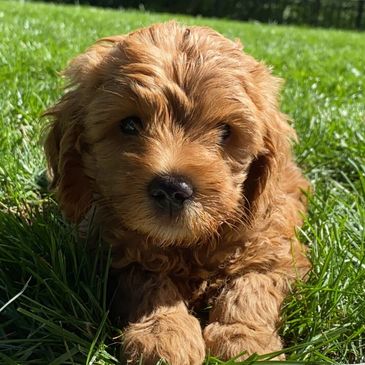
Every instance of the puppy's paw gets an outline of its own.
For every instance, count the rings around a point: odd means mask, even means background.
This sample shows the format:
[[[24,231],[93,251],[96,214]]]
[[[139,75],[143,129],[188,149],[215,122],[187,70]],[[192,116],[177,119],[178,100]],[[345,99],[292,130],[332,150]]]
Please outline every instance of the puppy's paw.
[[[197,319],[186,313],[170,313],[157,316],[153,316],[144,321],[130,324],[126,329],[124,335],[124,354],[128,364],[138,364],[141,357],[143,365],[155,365],[159,359],[163,359],[170,365],[202,365],[205,355],[205,344],[202,335],[200,325]]]
[[[226,361],[244,352],[244,354],[238,358],[241,361],[247,358],[254,353],[261,354],[265,354],[282,350],[282,344],[280,338],[277,333],[258,326],[249,326],[239,323],[225,325],[217,322],[213,322],[204,329],[204,338],[208,353]],[[285,360],[285,355],[282,354],[270,360]]]

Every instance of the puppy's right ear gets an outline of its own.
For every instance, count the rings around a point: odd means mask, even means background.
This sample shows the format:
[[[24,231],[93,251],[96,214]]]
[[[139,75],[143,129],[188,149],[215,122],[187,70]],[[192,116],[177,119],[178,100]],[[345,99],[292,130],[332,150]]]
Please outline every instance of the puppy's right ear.
[[[65,94],[57,104],[47,110],[43,115],[53,120],[46,134],[44,146],[51,177],[51,188],[55,191],[57,199],[65,216],[71,221],[77,223],[81,220],[92,204],[92,181],[85,173],[82,156],[84,146],[83,139],[85,108],[91,101],[95,91],[102,81],[103,67],[104,62],[114,44],[122,41],[123,37],[109,37],[98,42],[84,53],[72,60],[69,66],[64,72],[64,76],[68,79],[69,83]]]

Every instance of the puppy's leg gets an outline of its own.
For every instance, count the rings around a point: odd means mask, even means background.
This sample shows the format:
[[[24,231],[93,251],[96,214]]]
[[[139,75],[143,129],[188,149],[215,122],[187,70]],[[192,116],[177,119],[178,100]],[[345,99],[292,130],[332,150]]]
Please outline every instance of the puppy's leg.
[[[129,293],[125,299],[130,301],[129,323],[124,332],[124,354],[129,364],[137,364],[140,358],[143,358],[142,364],[154,364],[161,358],[165,359],[170,365],[201,365],[205,355],[205,346],[200,325],[197,319],[189,314],[178,290],[169,278],[134,272],[133,279],[128,274],[126,278],[130,278],[133,283]],[[122,292],[126,292],[127,286],[124,282]],[[119,295],[120,301],[123,298]]]
[[[276,332],[276,328],[280,313],[280,308],[284,295],[284,279],[278,274],[265,274],[252,272],[234,280],[225,287],[216,302],[210,314],[210,324],[204,329],[204,337],[208,353],[224,359],[228,359],[246,351],[240,359],[246,358],[254,353],[262,354],[281,350],[282,346],[280,338]],[[276,359],[285,359],[284,354]]]

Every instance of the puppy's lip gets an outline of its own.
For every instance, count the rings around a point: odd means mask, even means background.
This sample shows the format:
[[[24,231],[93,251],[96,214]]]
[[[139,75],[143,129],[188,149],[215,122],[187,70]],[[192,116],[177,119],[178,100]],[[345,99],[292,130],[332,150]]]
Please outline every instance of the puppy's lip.
[[[126,226],[126,230],[131,234],[136,235],[143,242],[148,242],[154,245],[161,246],[167,246],[182,245],[184,244],[189,245],[198,238],[193,239],[186,233],[190,232],[180,218],[175,216],[171,217],[167,214],[155,216],[155,220],[154,223],[150,222],[149,226],[130,227]]]

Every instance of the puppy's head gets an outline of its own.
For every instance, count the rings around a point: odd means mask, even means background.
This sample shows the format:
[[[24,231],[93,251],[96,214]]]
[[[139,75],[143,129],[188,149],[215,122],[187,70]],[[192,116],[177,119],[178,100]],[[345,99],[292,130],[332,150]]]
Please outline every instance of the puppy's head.
[[[218,232],[222,226],[242,224],[257,208],[259,200],[264,194],[269,177],[274,175],[289,148],[287,138],[291,130],[278,109],[276,97],[280,82],[270,74],[266,67],[242,52],[242,47],[208,28],[179,26],[174,21],[139,30],[131,34],[103,39],[86,52],[73,60],[65,73],[71,84],[61,100],[46,113],[54,119],[45,144],[46,153],[53,176],[53,185],[65,215],[72,221],[79,222],[92,204],[103,206],[123,229],[149,236],[158,244],[191,244]]]

